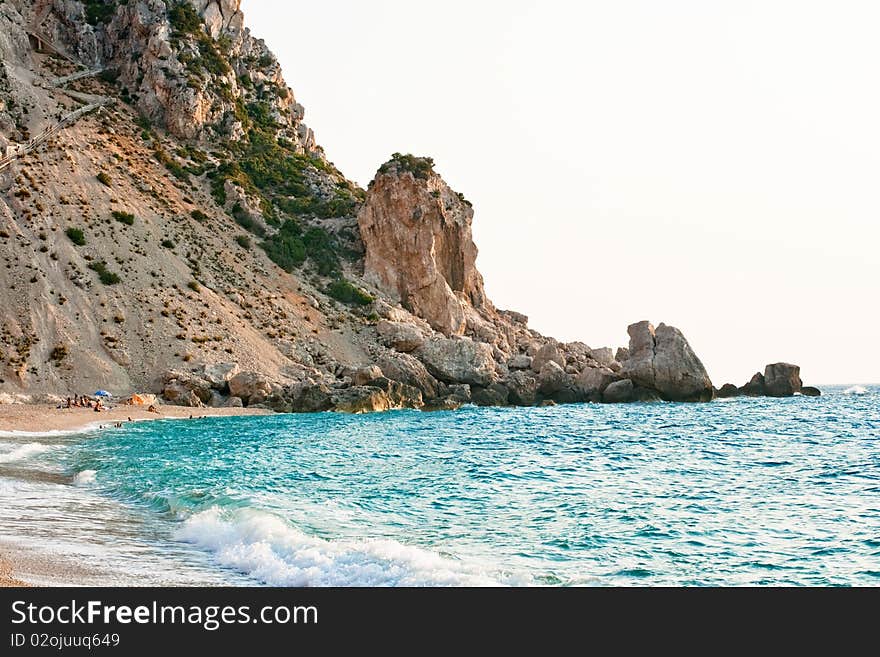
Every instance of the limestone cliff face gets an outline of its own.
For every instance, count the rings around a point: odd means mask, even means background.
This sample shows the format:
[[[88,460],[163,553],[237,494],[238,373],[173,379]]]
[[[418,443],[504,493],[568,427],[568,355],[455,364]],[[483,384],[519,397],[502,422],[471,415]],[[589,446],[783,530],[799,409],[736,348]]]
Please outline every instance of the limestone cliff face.
[[[476,267],[477,249],[472,238],[471,226],[474,214],[472,207],[457,194],[434,172],[428,159],[397,156],[384,166],[370,186],[367,199],[357,218],[366,251],[365,276],[384,291],[402,302],[407,309],[426,320],[434,329],[448,336],[464,334],[467,328],[468,311],[491,312],[492,307],[485,294],[482,277]]]
[[[106,69],[117,81],[142,115],[179,138],[204,140],[241,138],[248,130],[247,104],[262,104],[261,111],[276,124],[277,134],[305,153],[322,154],[311,131],[303,122],[304,110],[286,84],[277,61],[263,41],[253,37],[245,27],[239,0],[108,0],[84,3],[73,0],[11,0],[32,31],[43,34],[75,61]]]

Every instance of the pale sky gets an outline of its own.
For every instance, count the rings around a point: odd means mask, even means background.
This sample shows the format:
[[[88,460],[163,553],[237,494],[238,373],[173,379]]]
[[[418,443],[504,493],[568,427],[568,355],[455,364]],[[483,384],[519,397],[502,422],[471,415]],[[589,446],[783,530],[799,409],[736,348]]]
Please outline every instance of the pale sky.
[[[434,156],[440,174],[475,205],[474,234],[487,291],[497,306],[527,313],[533,328],[564,340],[583,340],[593,347],[626,345],[626,325],[644,318],[681,327],[717,386],[729,381],[741,385],[769,362],[800,363],[805,384],[880,382],[880,256],[880,85],[878,81],[880,6],[874,2],[621,0],[609,1],[514,0],[429,2],[409,0],[243,0],[246,23],[279,57],[286,77],[327,155],[350,178],[365,186],[394,151]]]

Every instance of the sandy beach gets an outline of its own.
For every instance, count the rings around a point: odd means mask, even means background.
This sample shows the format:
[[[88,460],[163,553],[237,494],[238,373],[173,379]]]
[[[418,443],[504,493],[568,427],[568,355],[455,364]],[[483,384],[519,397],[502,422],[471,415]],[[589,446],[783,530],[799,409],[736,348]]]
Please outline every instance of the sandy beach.
[[[248,416],[271,415],[270,411],[259,409],[227,408],[193,408],[159,405],[160,414],[152,413],[143,407],[117,405],[111,410],[98,413],[91,409],[83,408],[61,409],[48,405],[0,405],[0,432],[13,432],[26,438],[28,434],[37,434],[52,431],[68,431],[73,432],[95,425],[110,425],[132,421],[144,421],[166,419],[185,419],[191,417]],[[40,573],[51,581],[51,574],[57,570],[69,568],[68,564],[54,564],[43,559],[39,563],[19,551],[14,544],[0,543],[0,587],[29,586],[16,576],[16,572],[23,570]]]
[[[268,415],[271,411],[260,409],[226,408],[191,408],[162,405],[158,407],[160,414],[148,412],[145,407],[116,405],[112,410],[98,413],[87,408],[58,409],[49,405],[0,405],[0,431],[10,431],[35,433],[51,431],[75,431],[91,425],[112,424],[121,422],[166,419],[184,419],[193,416],[227,416]]]

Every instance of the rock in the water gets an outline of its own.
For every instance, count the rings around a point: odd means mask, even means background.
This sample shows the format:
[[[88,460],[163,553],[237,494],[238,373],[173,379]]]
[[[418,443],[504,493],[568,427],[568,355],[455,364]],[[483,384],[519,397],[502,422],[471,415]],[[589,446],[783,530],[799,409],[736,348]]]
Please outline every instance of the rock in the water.
[[[538,380],[529,372],[522,370],[516,370],[505,380],[505,385],[508,389],[509,393],[508,399],[511,404],[524,407],[534,406],[538,400]]]
[[[630,337],[630,356],[623,365],[621,375],[631,379],[635,384],[658,391],[664,400],[687,402],[712,401],[714,389],[703,365],[679,330],[662,323],[656,330],[648,321],[629,326]]]
[[[741,395],[740,389],[736,386],[728,383],[722,386],[722,388],[718,391],[716,396],[721,399],[737,397]]]
[[[389,353],[379,358],[378,363],[384,374],[388,378],[414,387],[420,390],[424,399],[433,399],[440,396],[441,384],[428,371],[424,364],[412,355],[406,354],[395,354]]]
[[[437,338],[427,342],[413,354],[422,361],[433,376],[448,384],[467,384],[481,386],[489,386],[496,378],[492,347],[488,344],[475,342],[469,339],[457,339]]]
[[[335,392],[331,398],[334,410],[341,413],[358,414],[387,411],[392,408],[392,404],[387,394],[381,388],[357,386]]]
[[[598,396],[600,399],[602,394],[609,384],[618,379],[613,371],[607,368],[597,367],[586,367],[577,378],[577,384],[588,397],[594,398]]]
[[[489,386],[484,388],[481,387],[472,389],[472,400],[476,405],[484,407],[499,406],[504,406],[508,405],[509,392],[505,385],[498,383],[494,383]]]
[[[459,401],[451,397],[444,398],[431,400],[424,405],[421,410],[425,412],[433,412],[456,411],[460,409],[463,404]]]
[[[766,395],[770,397],[790,397],[797,393],[801,392],[802,386],[799,366],[786,363],[778,363],[776,364],[767,365],[764,375]]]
[[[745,396],[752,397],[756,397],[765,396],[766,392],[765,387],[765,378],[763,374],[759,372],[754,375],[751,380],[740,389],[740,393]]]
[[[633,383],[629,378],[609,384],[603,393],[603,401],[608,404],[627,403],[634,401],[634,392],[635,388]]]
[[[420,409],[424,404],[423,398],[420,390],[412,386],[382,377],[371,380],[370,387],[375,387],[384,391],[389,399],[392,409]]]
[[[801,389],[801,395],[808,397],[820,397],[822,393],[820,389],[810,386],[803,386]]]
[[[633,401],[645,403],[654,403],[663,401],[658,392],[652,389],[636,386],[633,392]]]
[[[310,385],[307,384],[302,386],[298,386],[294,393],[290,411],[297,413],[317,413],[330,410],[333,406],[331,389],[327,386],[322,384]]]
[[[421,347],[425,343],[426,338],[423,332],[415,325],[406,323],[383,320],[378,323],[377,330],[383,342],[389,347],[399,352],[405,353],[409,353]]]
[[[452,399],[461,403],[464,404],[470,403],[472,399],[471,387],[466,384],[459,384],[448,386],[446,398]]]
[[[380,367],[374,365],[359,368],[354,374],[353,381],[354,386],[365,386],[369,384],[374,380],[382,378],[384,375]]]
[[[246,405],[250,406],[263,403],[272,395],[274,387],[272,383],[265,375],[254,372],[242,372],[229,379],[229,385],[230,395],[241,398]]]
[[[564,389],[571,386],[573,382],[571,375],[567,374],[563,368],[557,363],[551,360],[545,363],[538,376],[539,392],[547,398]]]

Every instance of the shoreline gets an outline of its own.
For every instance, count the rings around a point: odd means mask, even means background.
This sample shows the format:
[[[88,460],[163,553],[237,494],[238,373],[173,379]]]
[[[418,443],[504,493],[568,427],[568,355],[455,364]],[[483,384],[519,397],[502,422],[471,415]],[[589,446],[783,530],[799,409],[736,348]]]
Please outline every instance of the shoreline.
[[[101,425],[111,425],[119,422],[160,420],[165,419],[183,419],[206,416],[211,417],[265,416],[275,414],[268,409],[227,408],[194,408],[162,405],[158,407],[160,414],[150,413],[144,407],[116,405],[113,410],[97,413],[87,408],[57,409],[54,405],[44,404],[24,404],[20,405],[0,405],[0,437],[17,437],[33,437],[43,434],[75,433],[97,428]]]
[[[113,410],[98,413],[86,408],[60,409],[48,404],[0,405],[0,440],[21,438],[27,440],[41,437],[80,433],[119,423],[182,419],[205,416],[214,417],[267,416],[275,413],[265,409],[227,408],[194,408],[160,405],[161,414],[150,413],[143,407],[116,405]],[[40,586],[31,584],[20,578],[19,573],[28,569],[22,565],[35,561],[22,557],[13,537],[7,537],[13,540],[0,542],[0,588]],[[51,582],[61,579],[53,576],[53,572],[63,571],[68,567],[54,563],[51,557],[45,556],[38,560],[39,577]]]

